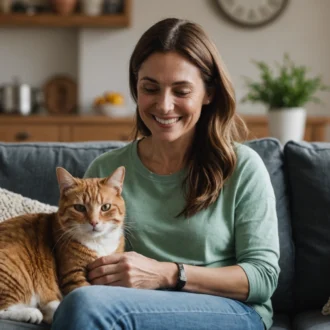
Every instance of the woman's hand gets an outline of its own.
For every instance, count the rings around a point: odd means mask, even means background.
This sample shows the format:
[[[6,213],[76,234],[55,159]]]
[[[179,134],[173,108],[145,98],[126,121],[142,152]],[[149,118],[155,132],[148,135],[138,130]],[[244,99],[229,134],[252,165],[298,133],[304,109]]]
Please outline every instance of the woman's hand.
[[[127,252],[125,253],[113,254],[99,258],[90,264],[88,266],[88,279],[92,285],[107,285],[146,289],[156,289],[168,286],[168,280],[166,274],[170,274],[168,271],[175,271],[175,264],[171,265],[167,265],[170,263],[162,263],[134,252]]]

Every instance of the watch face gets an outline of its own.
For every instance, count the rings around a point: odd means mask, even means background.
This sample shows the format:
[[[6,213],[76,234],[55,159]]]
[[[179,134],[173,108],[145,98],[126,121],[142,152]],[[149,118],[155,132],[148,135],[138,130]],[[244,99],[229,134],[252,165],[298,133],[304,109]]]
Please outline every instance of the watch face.
[[[181,273],[180,276],[180,280],[184,282],[186,282],[187,278],[185,274],[186,273]]]
[[[220,9],[227,18],[239,25],[249,27],[255,27],[259,26],[264,25],[272,21],[282,13],[286,6],[289,0],[217,0]]]

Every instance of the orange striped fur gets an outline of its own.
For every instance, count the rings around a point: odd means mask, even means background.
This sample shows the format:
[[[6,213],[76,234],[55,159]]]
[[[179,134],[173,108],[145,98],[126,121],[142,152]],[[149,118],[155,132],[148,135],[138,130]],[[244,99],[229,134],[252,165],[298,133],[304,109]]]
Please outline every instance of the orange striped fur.
[[[86,266],[100,256],[124,251],[124,238],[123,229],[125,213],[125,205],[121,193],[125,172],[124,167],[120,167],[109,177],[102,179],[91,178],[85,179],[73,178],[64,168],[57,168],[57,176],[60,189],[60,198],[58,212],[50,214],[33,214],[20,216],[7,220],[0,224],[0,318],[33,323],[51,323],[55,311],[63,296],[75,289],[82,286],[90,285],[86,278]]]

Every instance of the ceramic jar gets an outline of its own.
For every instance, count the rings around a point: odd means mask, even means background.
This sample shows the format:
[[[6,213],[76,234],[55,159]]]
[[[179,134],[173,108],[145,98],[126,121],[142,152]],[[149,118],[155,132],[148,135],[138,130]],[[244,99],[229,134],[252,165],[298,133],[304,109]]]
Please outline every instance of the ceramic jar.
[[[0,0],[0,12],[5,13],[9,13],[11,12],[12,0]]]
[[[77,4],[77,0],[52,0],[52,6],[55,12],[59,14],[60,15],[68,15],[72,14],[75,10]]]
[[[80,0],[81,8],[82,13],[89,16],[94,16],[101,15],[103,11],[103,7],[104,1],[102,0]]]

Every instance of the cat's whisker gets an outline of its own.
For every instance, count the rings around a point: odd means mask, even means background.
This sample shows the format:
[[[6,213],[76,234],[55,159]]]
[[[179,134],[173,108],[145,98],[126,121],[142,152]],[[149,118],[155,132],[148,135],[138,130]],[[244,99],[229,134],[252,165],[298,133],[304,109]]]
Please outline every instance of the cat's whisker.
[[[125,232],[129,232],[134,231],[134,229],[127,226],[123,226],[124,233]]]
[[[69,233],[69,234],[66,241],[66,246],[64,248],[66,249],[72,240],[74,235],[74,231],[73,233]]]
[[[57,245],[61,240],[63,241],[68,238],[65,236],[67,236],[72,233],[71,232],[75,231],[75,228],[72,228],[75,226],[70,226],[72,227],[68,228],[64,231],[62,233],[56,242],[53,247],[52,252],[54,252],[55,248]]]
[[[126,237],[129,241],[130,238],[135,238],[134,231],[130,229],[124,228],[124,233],[125,239]]]

